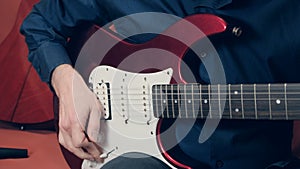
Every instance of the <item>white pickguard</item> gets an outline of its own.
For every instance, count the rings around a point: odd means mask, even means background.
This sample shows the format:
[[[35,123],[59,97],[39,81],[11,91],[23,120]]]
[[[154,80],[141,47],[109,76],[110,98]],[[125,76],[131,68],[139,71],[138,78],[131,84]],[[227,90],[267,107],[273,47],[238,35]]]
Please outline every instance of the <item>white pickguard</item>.
[[[156,130],[158,119],[153,116],[151,89],[154,84],[169,84],[173,73],[171,68],[155,73],[133,73],[124,71],[108,66],[98,66],[91,73],[89,80],[93,90],[101,102],[105,109],[105,120],[101,120],[101,130],[99,144],[108,156],[104,161],[104,163],[96,163],[85,160],[82,165],[82,169],[99,169],[107,162],[127,152],[141,152],[158,158],[171,166],[162,156],[156,139]],[[106,119],[110,117],[112,119]]]

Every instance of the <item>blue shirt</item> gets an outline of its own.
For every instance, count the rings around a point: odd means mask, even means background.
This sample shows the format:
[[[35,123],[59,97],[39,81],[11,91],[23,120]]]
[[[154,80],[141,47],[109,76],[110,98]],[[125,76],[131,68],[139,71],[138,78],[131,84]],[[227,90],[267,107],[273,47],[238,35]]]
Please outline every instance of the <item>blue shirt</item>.
[[[72,59],[68,56],[65,48],[68,38],[74,34],[78,28],[82,29],[92,24],[96,24],[102,26],[109,22],[126,15],[142,12],[161,12],[183,17],[199,13],[210,13],[230,18],[241,23],[245,26],[243,30],[243,37],[238,40],[226,38],[215,41],[214,45],[218,52],[225,71],[227,83],[235,84],[240,83],[268,83],[299,82],[300,62],[300,34],[298,30],[300,25],[300,1],[294,0],[256,0],[248,1],[226,0],[153,0],[149,1],[139,0],[48,0],[43,0],[35,5],[32,11],[24,21],[21,31],[26,37],[29,48],[29,59],[39,74],[42,80],[46,82],[50,81],[51,73],[56,66],[65,63],[71,64]],[[202,143],[192,140],[198,140],[204,121],[198,119],[191,131],[179,144],[185,155],[196,161],[195,165],[204,168],[245,169],[262,169],[274,163],[291,158],[292,121],[288,121],[222,120],[217,129],[207,141]],[[203,82],[209,83],[209,78],[204,66],[200,64],[199,75]],[[187,127],[184,122],[178,125],[176,129],[176,136],[181,137],[180,133]],[[119,23],[116,28],[122,31],[122,27],[126,27],[127,23]],[[146,21],[141,24],[152,25],[150,21]],[[136,37],[135,41],[144,41]]]

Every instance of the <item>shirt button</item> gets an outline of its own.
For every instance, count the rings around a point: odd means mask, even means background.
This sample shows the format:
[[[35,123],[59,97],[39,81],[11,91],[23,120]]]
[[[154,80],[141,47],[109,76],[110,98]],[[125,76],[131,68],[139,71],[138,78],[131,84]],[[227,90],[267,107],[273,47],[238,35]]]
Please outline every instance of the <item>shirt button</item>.
[[[218,168],[222,168],[224,166],[224,162],[221,160],[217,160],[216,163],[216,167]]]

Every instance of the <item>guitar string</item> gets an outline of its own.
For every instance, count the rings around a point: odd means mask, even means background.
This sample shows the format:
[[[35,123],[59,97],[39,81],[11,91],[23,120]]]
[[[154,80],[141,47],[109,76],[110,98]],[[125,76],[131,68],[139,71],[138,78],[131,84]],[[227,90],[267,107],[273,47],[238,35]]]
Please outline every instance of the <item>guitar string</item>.
[[[278,91],[279,89],[276,90],[272,89],[272,90],[277,92],[271,92],[273,93],[262,91],[264,92],[259,92],[259,90],[267,90],[265,89],[261,89],[257,88],[258,92],[256,90],[256,96],[261,97],[255,100],[258,101],[265,101],[270,102],[270,98],[269,96],[271,93],[272,97],[272,103],[275,100],[281,99],[282,98],[280,97],[275,97],[275,95],[289,95],[289,97],[291,97],[291,95],[296,95],[300,93],[300,92],[294,92],[296,91],[290,92],[291,91],[285,92]],[[191,95],[196,96],[201,94],[194,91],[190,93],[189,94],[189,90],[185,90],[185,92],[181,92],[183,91],[179,89],[175,90],[168,90],[168,88],[167,87],[167,92],[179,92],[179,94],[173,94],[164,92],[161,90],[157,89],[156,88],[152,94],[152,96],[157,96],[161,97],[161,93],[162,94],[167,97],[170,96],[179,96],[176,100],[180,102],[181,101],[192,100],[190,99],[180,99],[180,96],[185,95]],[[130,91],[129,89],[125,90],[119,89],[114,89],[114,91],[118,91],[116,90],[130,92],[130,94],[125,94],[128,96],[143,96],[146,94],[136,93],[132,93],[132,91],[139,91],[142,89],[136,89],[130,88]],[[243,101],[253,101],[253,99],[252,98],[248,98],[247,95],[255,95],[250,91],[249,93],[244,87],[243,94],[244,98]],[[236,91],[239,93],[232,94],[230,95],[239,97],[239,99],[231,98],[231,101],[241,101],[240,97],[240,90],[235,90],[234,91],[232,87],[230,91],[233,91],[233,93]],[[224,95],[228,95],[228,92],[220,92],[218,93],[210,93],[210,96],[218,95],[216,96]],[[288,98],[287,100],[292,101],[297,101],[300,99],[296,98]],[[296,114],[299,113],[298,109],[296,110],[289,110],[289,112],[295,112],[292,114]],[[205,90],[201,90],[202,94],[201,95],[208,95],[208,93],[202,91],[209,91],[204,89]],[[259,113],[259,115],[265,115],[267,116],[271,113],[267,112],[265,113],[261,112],[263,113]],[[161,98],[163,99],[153,99],[153,101],[164,101],[165,99]],[[120,94],[107,94],[107,96],[114,95],[114,96],[118,96]],[[265,98],[264,98],[258,95],[269,95]],[[211,101],[220,100],[220,99],[211,99],[208,101]],[[199,101],[200,103],[200,99],[193,99],[193,101]],[[113,90],[108,88],[107,88],[104,90]],[[190,112],[190,109],[186,108],[185,109]],[[207,99],[201,99],[201,103],[203,100],[207,100]],[[225,99],[221,99],[222,100],[228,100],[226,97]],[[113,101],[118,101],[115,99],[113,99]],[[204,107],[204,111],[209,111],[205,109]],[[277,114],[276,111],[273,115]],[[131,98],[130,100],[136,100]],[[168,104],[167,107],[171,107]],[[145,109],[144,109],[140,111],[145,111]],[[192,112],[195,109],[191,109]],[[282,114],[285,116],[286,114],[287,113]],[[140,99],[135,99],[138,100],[142,100]],[[175,104],[175,106],[179,106],[177,105]],[[251,87],[253,87],[252,84]],[[284,112],[284,110],[281,111]],[[287,89],[290,90],[292,89]],[[248,105],[250,104],[245,104]]]
[[[293,91],[282,92],[278,91],[269,93],[270,92],[264,91],[265,92],[260,92],[256,90],[256,94],[266,94],[266,95],[270,94],[274,95],[279,94],[277,95],[292,94],[300,94],[299,88],[299,92]],[[131,92],[140,91],[145,91],[142,89],[129,89],[131,90],[113,88],[111,89],[108,88],[104,90],[116,91],[115,92],[115,93],[119,91],[125,91],[130,92],[131,95],[138,94],[142,95],[142,93],[133,93]],[[195,95],[200,94],[200,90],[196,90],[190,91],[181,92],[181,90],[179,90],[179,94],[193,94]],[[170,90],[169,90],[166,92],[160,90],[158,91],[150,92],[153,94],[170,94],[172,91]],[[210,92],[211,95],[220,95],[218,94],[225,95],[226,95],[230,92]],[[231,92],[233,92],[231,95],[239,95],[242,93],[238,90],[231,90]],[[243,94],[241,95],[252,95],[255,93],[250,91],[250,92],[243,90]],[[208,90],[201,90],[202,95],[208,95]],[[94,90],[94,93],[100,93],[100,91],[103,92],[103,90],[102,90],[96,89],[98,90]],[[178,90],[177,90],[172,90],[176,92],[178,92]],[[233,93],[236,92],[238,92],[239,93]],[[213,91],[212,89],[211,91]]]
[[[172,106],[168,104],[158,105],[148,104],[144,105],[146,104],[129,103],[131,104],[126,104],[126,106],[140,107],[144,107],[142,108],[144,111],[146,106],[148,109],[145,109],[148,111],[152,109],[150,109],[148,108],[154,106],[159,107],[164,107],[162,108],[169,107],[183,107],[181,108],[185,109],[185,107],[190,107],[186,109],[189,111],[193,110],[194,109],[190,106],[188,106],[181,104],[175,104],[175,106]],[[212,108],[213,107],[217,109],[215,110],[219,110],[218,107],[219,106],[211,106],[211,104],[207,103],[206,104],[202,104],[203,106],[203,110],[207,110]],[[300,105],[295,105],[290,107],[289,111],[296,111],[300,112]],[[259,110],[268,110],[270,109],[262,105],[261,105],[256,108]],[[245,106],[247,111],[247,107],[252,110],[251,108],[253,108],[253,105],[248,103],[248,105],[246,102]],[[114,106],[118,105],[122,105],[122,102],[118,103],[117,104],[114,100],[110,105],[114,105]],[[240,107],[242,107],[235,104],[233,105],[233,109]],[[200,103],[198,107],[197,103],[195,107],[194,105],[194,108],[197,107],[195,108],[199,107],[200,109]],[[282,107],[282,110],[277,110],[280,111],[285,111],[284,107]],[[229,108],[225,106],[223,107],[227,109],[225,110],[229,110]],[[264,107],[259,107],[262,106]],[[205,107],[206,106],[208,107]],[[274,111],[275,113],[275,110]]]

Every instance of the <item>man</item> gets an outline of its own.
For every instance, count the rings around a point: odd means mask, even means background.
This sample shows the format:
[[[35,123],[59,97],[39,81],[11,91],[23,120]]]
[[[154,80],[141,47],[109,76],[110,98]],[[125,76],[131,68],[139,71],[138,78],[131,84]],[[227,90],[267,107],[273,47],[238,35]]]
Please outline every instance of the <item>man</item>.
[[[100,150],[94,143],[98,134],[89,131],[98,131],[99,124],[95,123],[91,124],[93,130],[86,131],[77,117],[89,113],[98,120],[102,109],[93,93],[89,90],[81,76],[75,70],[65,48],[67,41],[79,28],[83,29],[93,24],[102,26],[121,17],[136,13],[147,12],[158,12],[170,14],[183,18],[195,14],[208,13],[223,16],[239,22],[246,26],[243,30],[244,37],[237,40],[224,38],[214,42],[214,46],[218,52],[224,68],[227,82],[231,84],[250,83],[291,83],[300,81],[298,64],[300,60],[299,54],[300,36],[298,32],[300,2],[295,0],[261,0],[249,1],[223,0],[155,0],[151,1],[133,0],[124,1],[112,0],[41,0],[33,9],[31,13],[25,20],[22,26],[21,31],[26,37],[30,52],[29,59],[37,70],[42,80],[52,86],[59,99],[60,106],[59,111],[60,121],[59,142],[80,158],[101,161]],[[291,166],[289,161],[292,157],[290,147],[292,135],[292,121],[286,121],[222,120],[216,130],[208,140],[203,143],[189,141],[197,139],[204,123],[201,119],[197,121],[190,132],[179,144],[184,153],[197,162],[196,166],[203,168],[249,169],[280,168]],[[117,169],[122,164],[123,168],[136,166],[140,168],[146,162],[148,167],[162,168],[166,167],[159,161],[153,160],[154,167],[148,161],[138,160],[139,162],[133,163],[120,159],[116,159]],[[203,82],[210,83],[209,78],[204,66],[200,64],[199,75]],[[125,31],[127,22],[115,24],[116,32]],[[178,136],[185,126],[182,123],[176,130]],[[76,91],[81,91],[79,96],[73,93],[72,87],[76,85]],[[136,24],[151,24],[151,20]],[[143,42],[138,35],[134,40]],[[116,166],[112,160],[108,167]],[[80,102],[75,100],[82,98]]]

